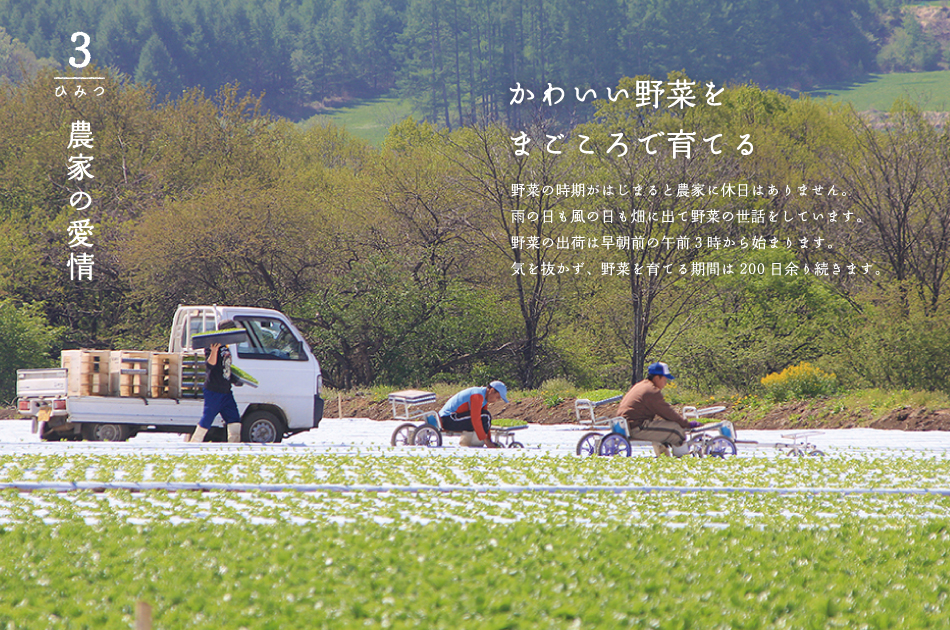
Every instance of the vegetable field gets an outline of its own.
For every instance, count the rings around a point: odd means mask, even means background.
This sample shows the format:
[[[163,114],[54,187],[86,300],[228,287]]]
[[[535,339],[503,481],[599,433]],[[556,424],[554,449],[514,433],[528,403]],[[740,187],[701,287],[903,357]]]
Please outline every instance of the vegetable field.
[[[390,448],[371,436],[392,429],[391,423],[371,423],[368,433],[347,441],[320,429],[301,443],[273,447],[185,446],[167,439],[112,445],[46,445],[0,438],[0,628],[132,628],[136,601],[152,604],[154,628],[834,628],[948,628],[950,509],[950,437],[931,433],[931,448],[901,448],[901,433],[893,432],[895,448],[831,448],[825,458],[782,458],[754,449],[733,459],[656,460],[642,452],[630,458],[579,458],[567,451],[578,432],[538,433],[525,450]]]

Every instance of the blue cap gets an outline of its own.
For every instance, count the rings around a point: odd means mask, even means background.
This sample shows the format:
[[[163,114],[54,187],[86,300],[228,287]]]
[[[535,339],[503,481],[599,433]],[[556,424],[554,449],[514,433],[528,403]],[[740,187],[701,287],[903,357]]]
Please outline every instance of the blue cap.
[[[658,375],[663,376],[670,380],[674,379],[673,375],[669,371],[668,365],[662,362],[656,362],[649,365],[648,370],[648,375],[653,376]]]
[[[509,402],[507,396],[507,388],[503,382],[496,380],[488,384],[495,390],[500,394],[503,401],[507,403]]]

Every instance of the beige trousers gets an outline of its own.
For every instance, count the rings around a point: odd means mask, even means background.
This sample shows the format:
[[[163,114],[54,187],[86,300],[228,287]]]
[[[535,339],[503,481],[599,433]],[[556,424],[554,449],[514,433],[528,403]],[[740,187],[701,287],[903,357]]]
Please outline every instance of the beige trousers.
[[[678,423],[655,416],[652,420],[645,421],[639,428],[631,429],[628,438],[632,441],[649,441],[653,443],[653,447],[657,456],[670,455],[668,446],[681,446],[685,440],[685,430]]]

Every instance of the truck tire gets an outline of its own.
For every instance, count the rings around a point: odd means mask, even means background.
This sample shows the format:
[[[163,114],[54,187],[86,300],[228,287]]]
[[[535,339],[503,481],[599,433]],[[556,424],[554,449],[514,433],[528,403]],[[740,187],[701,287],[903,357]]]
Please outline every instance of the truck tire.
[[[279,443],[282,441],[284,429],[281,421],[273,413],[266,411],[255,411],[246,415],[242,421],[242,441],[249,443]]]
[[[125,441],[132,435],[132,426],[124,424],[94,423],[83,424],[82,431],[82,435],[85,440],[92,441],[107,441],[116,442]]]

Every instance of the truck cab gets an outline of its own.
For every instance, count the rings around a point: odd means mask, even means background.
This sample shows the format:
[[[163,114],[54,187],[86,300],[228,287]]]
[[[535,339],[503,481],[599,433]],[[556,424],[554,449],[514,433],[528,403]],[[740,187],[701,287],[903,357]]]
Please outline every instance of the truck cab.
[[[232,390],[244,423],[243,441],[272,442],[281,429],[287,435],[317,427],[323,415],[322,378],[319,364],[302,335],[284,314],[276,310],[246,307],[203,306],[189,307],[179,306],[173,321],[168,348],[169,352],[193,352],[192,338],[195,334],[214,330],[221,321],[234,320],[248,331],[248,340],[231,346],[233,364],[258,379],[258,387],[236,387]]]
[[[318,427],[323,415],[322,380],[319,363],[301,334],[286,315],[276,310],[248,307],[210,305],[206,306],[179,306],[171,326],[167,356],[190,358],[195,367],[197,378],[203,378],[203,350],[193,348],[193,335],[214,330],[223,320],[234,320],[247,331],[247,340],[231,345],[232,364],[257,379],[256,387],[248,385],[232,388],[242,419],[242,442],[279,442],[285,437]],[[89,395],[88,391],[69,391],[66,385],[75,379],[61,370],[22,370],[18,372],[18,408],[21,414],[34,417],[34,429],[45,439],[123,440],[141,431],[192,433],[201,415],[203,407],[199,387],[188,394],[182,386],[174,389],[175,394],[157,394],[154,385],[149,395],[116,395],[116,373],[112,374],[113,386],[108,395]],[[114,357],[112,372],[133,372],[137,370],[116,370]],[[212,427],[222,427],[220,416]],[[223,431],[212,431],[211,436],[220,435]],[[151,384],[158,382],[151,373]]]

